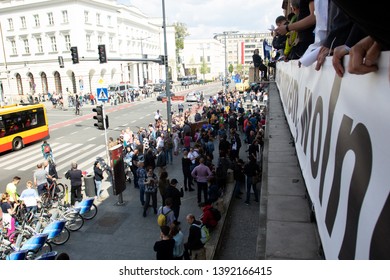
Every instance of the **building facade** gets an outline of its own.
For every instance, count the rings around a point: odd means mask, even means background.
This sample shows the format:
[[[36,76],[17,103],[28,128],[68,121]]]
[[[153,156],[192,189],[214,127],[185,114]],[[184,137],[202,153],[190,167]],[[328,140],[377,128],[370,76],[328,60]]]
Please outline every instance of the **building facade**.
[[[229,67],[229,65],[233,65],[234,73],[242,72],[238,74],[248,74],[250,65],[252,62],[252,56],[255,49],[259,49],[261,57],[264,59],[263,43],[265,39],[270,45],[272,42],[272,35],[269,33],[247,33],[231,32],[227,31],[220,34],[215,35],[214,38],[223,44],[224,47],[226,43],[226,67]]]
[[[69,93],[85,94],[90,92],[95,94],[97,88],[107,87],[111,83],[127,82],[136,85],[142,85],[147,82],[154,83],[165,78],[165,67],[153,62],[130,61],[143,58],[154,59],[164,54],[164,47],[162,23],[162,18],[150,18],[134,6],[127,6],[119,4],[114,0],[80,0],[76,1],[62,0],[6,0],[0,2],[1,45],[0,60],[0,80],[2,84],[2,92],[9,102],[17,102],[30,94],[34,95],[52,93],[56,92],[65,95]],[[172,76],[176,78],[175,45],[174,27],[167,26],[167,38],[169,65]],[[105,45],[108,62],[100,64],[98,57],[98,48],[101,44]],[[77,46],[79,60],[79,64],[73,64],[70,48]]]
[[[181,76],[186,75],[195,75],[198,79],[209,80],[213,80],[218,78],[224,75],[224,49],[222,44],[218,41],[214,39],[185,39],[184,42],[184,49],[180,52],[181,72]]]

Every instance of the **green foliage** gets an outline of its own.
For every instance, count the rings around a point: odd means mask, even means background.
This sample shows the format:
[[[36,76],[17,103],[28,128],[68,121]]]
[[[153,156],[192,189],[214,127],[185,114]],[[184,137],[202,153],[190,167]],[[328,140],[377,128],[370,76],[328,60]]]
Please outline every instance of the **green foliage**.
[[[228,70],[231,75],[234,69],[233,65],[231,63],[228,67]]]

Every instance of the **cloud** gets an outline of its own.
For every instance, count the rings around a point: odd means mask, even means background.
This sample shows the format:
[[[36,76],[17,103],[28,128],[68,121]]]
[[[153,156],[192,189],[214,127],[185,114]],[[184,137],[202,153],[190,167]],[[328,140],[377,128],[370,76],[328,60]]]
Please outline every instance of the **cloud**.
[[[281,8],[282,0],[248,0],[244,1],[230,0],[165,0],[165,12],[168,24],[179,22],[186,24],[191,38],[195,39],[208,38],[212,38],[214,33],[220,33],[224,31],[255,32],[267,32],[271,25],[275,23],[275,18],[283,13]],[[145,14],[152,17],[162,17],[162,0],[119,0],[118,2],[126,5],[130,4],[138,8]]]

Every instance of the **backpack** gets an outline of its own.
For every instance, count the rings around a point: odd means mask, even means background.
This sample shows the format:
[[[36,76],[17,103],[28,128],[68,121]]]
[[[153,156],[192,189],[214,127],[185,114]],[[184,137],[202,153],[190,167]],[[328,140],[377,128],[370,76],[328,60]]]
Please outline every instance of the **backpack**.
[[[45,145],[44,148],[44,153],[50,153],[51,151],[51,149],[49,145]]]
[[[221,212],[217,209],[213,207],[211,208],[210,209],[210,210],[212,213],[215,220],[218,221],[221,219]]]
[[[199,228],[201,233],[201,236],[200,241],[203,243],[201,244],[206,244],[210,239],[210,234],[208,229],[205,225],[201,224],[200,225],[196,224],[192,224],[195,226]]]
[[[163,213],[164,209],[163,207],[161,210],[161,213],[158,215],[157,222],[159,226],[165,226],[167,222],[167,216],[171,211],[172,213],[172,209],[171,209],[166,213],[165,214]]]

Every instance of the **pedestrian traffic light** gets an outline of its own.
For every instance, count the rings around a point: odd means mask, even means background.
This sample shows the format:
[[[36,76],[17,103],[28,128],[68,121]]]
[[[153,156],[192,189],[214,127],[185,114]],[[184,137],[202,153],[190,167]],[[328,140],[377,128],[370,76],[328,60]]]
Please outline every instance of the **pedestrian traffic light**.
[[[92,118],[98,121],[93,125],[95,126],[99,129],[104,129],[103,116],[103,108],[100,104],[100,106],[96,106],[96,108],[93,108],[92,111],[95,112],[96,112],[96,116],[95,116]]]
[[[105,45],[98,45],[98,49],[99,59],[100,63],[107,63],[107,59]]]
[[[79,63],[79,60],[77,47],[72,47],[70,48],[72,59],[73,64],[75,64]]]

